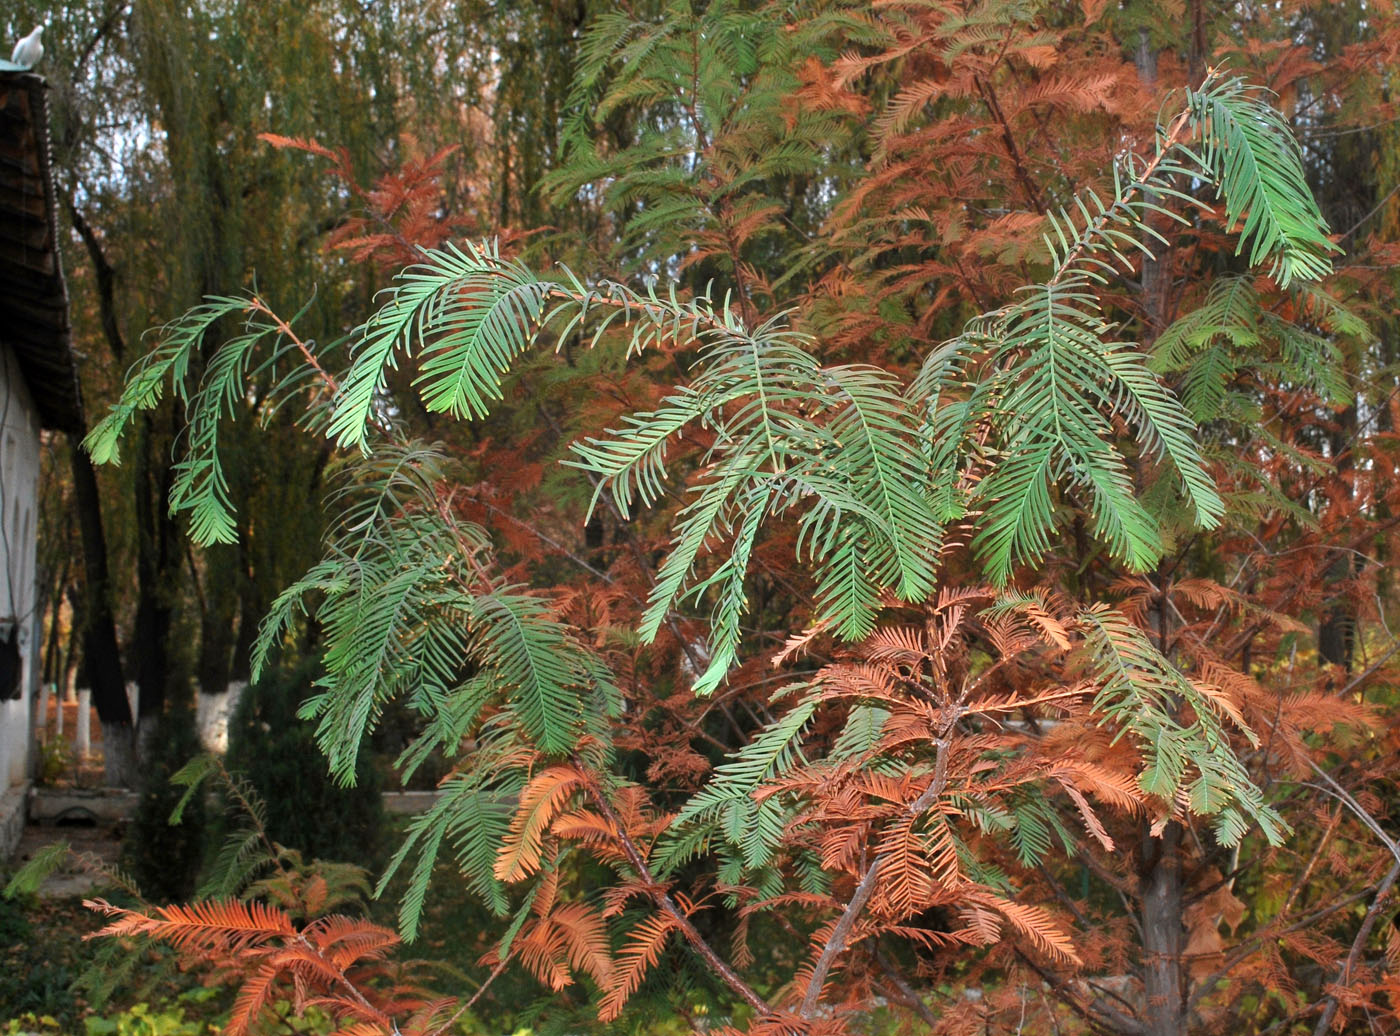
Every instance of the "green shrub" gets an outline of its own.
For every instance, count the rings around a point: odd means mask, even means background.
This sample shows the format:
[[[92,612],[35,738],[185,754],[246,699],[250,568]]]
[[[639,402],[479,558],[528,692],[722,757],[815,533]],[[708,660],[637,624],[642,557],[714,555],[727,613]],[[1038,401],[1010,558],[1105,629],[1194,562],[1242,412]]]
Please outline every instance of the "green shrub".
[[[311,692],[314,671],[310,665],[270,673],[246,689],[230,724],[227,769],[248,779],[266,804],[268,836],[282,845],[300,850],[307,858],[347,861],[372,866],[380,849],[383,819],[381,798],[382,780],[363,749],[357,762],[355,787],[340,787],[330,775],[327,762],[316,742],[313,723],[297,718],[297,708]]]
[[[74,977],[80,934],[74,931],[71,940],[51,939],[48,933],[38,931],[27,916],[37,903],[32,897],[10,898],[0,896],[0,1023],[12,1014],[29,1012],[69,1016],[75,1007],[70,987]]]
[[[107,1013],[92,1013],[83,1017],[81,1030],[51,1015],[27,1012],[12,1018],[0,1025],[0,1036],[86,1036],[215,1036],[224,1027],[205,1015],[218,996],[218,989],[205,988],[186,991],[168,1002],[150,1003],[139,1001],[126,1008]]]
[[[41,786],[53,786],[75,765],[76,757],[71,744],[67,738],[61,734],[44,741],[39,747],[36,780]]]
[[[205,847],[206,813],[203,802],[198,796],[186,806],[181,824],[171,826],[169,819],[184,790],[172,784],[170,778],[192,758],[201,752],[192,711],[187,705],[173,705],[160,718],[146,758],[142,762],[143,778],[139,808],[126,834],[121,863],[147,897],[159,903],[188,899],[195,889]]]

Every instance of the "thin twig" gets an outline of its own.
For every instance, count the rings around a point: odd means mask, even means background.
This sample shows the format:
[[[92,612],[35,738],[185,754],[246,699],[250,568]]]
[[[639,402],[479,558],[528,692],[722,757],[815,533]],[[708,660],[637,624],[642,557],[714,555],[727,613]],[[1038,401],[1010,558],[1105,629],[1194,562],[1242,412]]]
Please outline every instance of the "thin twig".
[[[711,947],[661,884],[656,881],[639,849],[629,836],[620,818],[583,764],[575,756],[574,763],[583,778],[585,786],[602,814],[616,830],[619,843],[627,860],[646,886],[653,901],[670,917],[693,948],[728,986],[761,1015],[772,1014],[772,1009],[765,1000],[742,979]]]
[[[1396,860],[1379,887],[1353,942],[1348,955],[1339,972],[1336,986],[1349,981],[1351,973],[1359,959],[1391,890],[1400,874],[1400,855]],[[1339,1005],[1338,997],[1334,993],[1327,996],[1326,1005],[1314,1029],[1314,1036],[1324,1036],[1328,1032]]]
[[[885,853],[877,856],[871,863],[837,922],[813,969],[812,976],[800,1008],[800,1015],[805,1019],[812,1018],[818,1006],[826,977],[837,958],[844,950],[851,932],[874,892],[880,871],[891,854]],[[928,787],[908,807],[908,813],[916,817],[926,811],[943,792],[948,778],[949,724],[945,725],[944,736],[938,740],[934,776]]]
[[[1111,214],[1119,204],[1124,204],[1135,194],[1146,189],[1146,183],[1166,157],[1169,151],[1179,143],[1190,121],[1190,112],[1188,108],[1179,113],[1169,127],[1168,132],[1155,156],[1151,159],[1123,197],[1086,227],[1047,284],[1052,286],[1061,281],[1075,261],[1088,249],[1092,231],[1102,228],[1109,222]]]
[[[909,1007],[931,1028],[937,1026],[938,1018],[889,959],[877,949],[873,957],[890,985],[897,993],[899,998]]]
[[[508,956],[505,960],[501,960],[491,972],[471,998],[461,1004],[458,1009],[445,1021],[427,1036],[441,1036],[467,1011],[471,1009],[494,981],[506,968],[513,958]]]
[[[249,301],[249,311],[261,313],[271,319],[278,331],[287,337],[298,349],[332,394],[338,393],[339,387],[335,378],[324,369],[314,354],[305,343],[282,317],[271,309],[259,296],[254,295]]]
[[[1378,838],[1400,865],[1400,844],[1385,831],[1378,822],[1339,782],[1310,759],[1306,759],[1309,766],[1329,787],[1322,790],[1333,795],[1344,805]]]

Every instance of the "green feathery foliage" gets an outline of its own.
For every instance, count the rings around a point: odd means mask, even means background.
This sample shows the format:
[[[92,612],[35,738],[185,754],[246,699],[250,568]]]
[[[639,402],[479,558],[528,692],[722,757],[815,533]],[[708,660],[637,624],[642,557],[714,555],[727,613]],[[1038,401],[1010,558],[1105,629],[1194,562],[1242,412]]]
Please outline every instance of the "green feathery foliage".
[[[684,805],[673,821],[656,853],[655,866],[664,875],[712,847],[712,836],[723,832],[725,844],[735,847],[745,870],[766,866],[781,839],[789,812],[774,795],[757,802],[753,793],[766,782],[787,771],[802,758],[800,744],[819,703],[815,696],[808,696],[714,770],[707,785]]]
[[[400,761],[411,770],[436,747],[455,754],[469,738],[476,743],[433,810],[416,820],[389,873],[417,852],[400,921],[415,932],[435,857],[449,843],[474,892],[503,917],[512,904],[494,869],[532,754],[607,753],[619,696],[605,667],[553,613],[548,601],[497,576],[486,531],[456,517],[449,461],[435,448],[395,442],[387,372],[409,363],[425,409],[461,418],[482,417],[504,396],[504,378],[527,350],[579,337],[632,353],[659,346],[690,354],[688,378],[654,408],[573,444],[570,464],[587,472],[625,519],[669,491],[668,447],[698,432],[711,444],[687,473],[689,493],[639,627],[646,642],[691,598],[710,611],[708,663],[692,687],[700,695],[717,689],[739,659],[750,560],[772,522],[795,524],[797,557],[812,568],[815,620],[849,641],[869,635],[887,598],[922,604],[935,593],[946,528],[968,526],[987,578],[1000,585],[1047,554],[1066,516],[1077,511],[1112,557],[1133,572],[1151,568],[1164,552],[1158,500],[1176,524],[1215,527],[1225,509],[1197,442],[1197,421],[1216,413],[1227,364],[1185,378],[1181,398],[1162,381],[1221,342],[1240,349],[1268,318],[1236,283],[1160,346],[1153,362],[1103,316],[1109,277],[1160,234],[1149,225],[1172,201],[1197,204],[1173,185],[1202,177],[1219,192],[1251,261],[1294,290],[1327,270],[1325,230],[1281,121],[1249,86],[1213,75],[1158,136],[1154,155],[1121,159],[1111,199],[1089,193],[1046,221],[1050,266],[1044,278],[934,350],[908,385],[880,367],[820,362],[820,346],[784,315],[756,318],[752,291],[717,303],[707,296],[587,280],[562,267],[544,277],[489,243],[422,252],[351,339],[348,368],[334,379],[247,299],[213,299],[174,324],[87,443],[98,460],[115,460],[118,436],[134,414],[155,404],[167,376],[190,409],[191,433],[172,499],[203,543],[231,539],[234,525],[218,462],[218,426],[231,418],[252,374],[287,368],[280,392],[307,390],[309,425],[362,455],[347,466],[323,560],[278,597],[258,636],[254,667],[261,672],[300,614],[314,612],[323,635],[325,676],[303,708],[337,777],[351,782],[360,743],[390,698],[404,698],[427,726]],[[1274,839],[1284,830],[1232,753],[1214,704],[1117,613],[1093,608],[1081,617],[1100,713],[1143,746],[1143,790],[1213,818],[1221,842],[1234,845],[1252,823]],[[804,698],[732,758],[685,808],[657,855],[663,871],[719,845],[722,881],[748,871],[762,890],[781,887],[771,861],[792,813],[778,795],[754,801],[753,790],[795,766],[816,699]],[[702,64],[707,78],[752,61],[749,16],[717,2],[699,16],[714,33],[614,25],[592,44],[580,82],[599,107],[672,96],[675,84],[643,74],[605,83],[604,69],[703,39],[717,52]],[[671,196],[675,206],[691,205],[668,159],[695,152],[711,115],[700,109],[674,140],[660,133],[616,187],[620,198]],[[973,820],[1016,837],[1022,859],[1038,859],[1058,833],[1050,811],[1012,801]],[[857,702],[837,753],[879,767],[880,709]],[[1278,368],[1311,385],[1325,385],[1328,342],[1298,329]],[[214,323],[244,313],[247,332],[213,348],[194,383],[191,358]],[[750,87],[704,79],[714,111],[729,110]],[[681,220],[663,202],[636,225],[640,235]],[[962,843],[940,819],[940,852],[956,863]],[[755,178],[800,170],[798,158],[780,155]],[[1173,718],[1183,702],[1196,718]]]
[[[310,309],[310,302],[285,323],[273,317],[258,297],[210,297],[160,330],[158,345],[131,368],[120,399],[86,437],[83,444],[97,464],[120,462],[120,438],[137,413],[154,409],[163,397],[165,381],[186,407],[186,429],[169,496],[171,514],[189,515],[191,538],[199,545],[237,542],[232,500],[220,457],[220,427],[241,412],[253,382],[266,378],[274,384],[272,405],[263,413],[268,417],[292,397],[315,389],[320,368],[309,359],[313,343],[300,342],[289,329]],[[241,320],[243,331],[210,349],[206,338],[219,324]],[[335,345],[316,349],[323,360],[334,353]]]
[[[507,741],[499,735],[476,753],[475,766],[456,772],[441,785],[439,798],[430,809],[412,820],[405,839],[377,884],[376,895],[382,894],[400,868],[416,850],[417,854],[400,907],[399,926],[406,940],[416,939],[434,866],[444,840],[452,847],[460,872],[465,876],[468,887],[497,917],[507,917],[511,908],[505,884],[494,876],[494,863],[507,833],[517,800],[528,776],[523,769],[500,764],[507,759],[500,749]]]
[[[67,861],[71,850],[70,844],[65,841],[58,841],[39,849],[15,871],[0,894],[7,899],[27,896],[36,893],[45,881]]]
[[[425,253],[358,333],[349,370],[340,381],[325,430],[341,444],[369,449],[386,371],[409,355],[420,365],[416,384],[427,409],[462,416],[486,413],[514,359],[547,335],[556,343],[585,328],[595,342],[620,326],[629,352],[661,343],[699,346],[692,379],[652,412],[630,415],[620,428],[575,444],[575,464],[593,473],[624,515],[662,492],[667,443],[693,425],[716,431],[650,600],[641,631],[648,640],[685,599],[712,596],[710,661],[694,686],[699,694],[719,686],[737,656],[749,556],[768,518],[797,515],[800,550],[816,568],[818,618],[851,640],[870,632],[881,591],[921,601],[933,588],[943,523],[977,511],[975,543],[994,582],[1044,555],[1067,507],[1080,506],[1111,555],[1137,572],[1154,565],[1162,550],[1158,519],[1142,505],[1113,429],[1118,420],[1136,429],[1138,452],[1173,473],[1199,527],[1215,526],[1224,509],[1196,445],[1193,419],[1130,344],[1114,341],[1096,293],[1130,246],[1159,235],[1146,224],[1183,175],[1209,173],[1230,207],[1266,203],[1289,219],[1244,224],[1252,255],[1288,281],[1322,273],[1323,225],[1299,178],[1296,151],[1283,146],[1249,164],[1221,156],[1268,145],[1283,125],[1242,82],[1213,77],[1160,136],[1152,159],[1125,158],[1107,203],[1093,194],[1050,220],[1051,275],[944,347],[907,390],[878,368],[821,366],[805,337],[776,317],[751,327],[733,308],[605,283],[590,287],[567,269],[546,280],[488,244]],[[430,508],[361,531],[278,599],[269,628],[274,638],[306,594],[324,595],[322,618],[331,634],[326,691],[309,706],[328,738],[365,732],[395,684],[423,679],[441,690],[455,685],[455,661],[476,651],[512,685],[521,714],[551,751],[564,751],[578,722],[560,717],[558,686],[581,662],[549,662],[551,632],[531,618],[533,604],[506,592],[459,596],[445,572],[486,547],[478,529],[443,530]],[[192,403],[197,427],[171,505],[191,512],[197,535],[221,540],[234,528],[218,478],[218,417],[238,398],[252,345],[262,335],[277,332],[270,364],[291,348],[277,329],[259,324],[216,351]],[[215,299],[175,327],[89,442],[100,457],[114,456],[117,433],[135,410],[150,404],[166,372],[183,387],[190,352],[213,320],[245,303]],[[700,576],[702,556],[729,545],[718,566]],[[1202,136],[1202,160],[1184,146],[1188,127]],[[345,752],[332,750],[336,772],[346,773]],[[451,614],[450,623],[425,622],[431,613]]]
[[[1232,228],[1243,218],[1236,255],[1247,249],[1251,266],[1267,263],[1270,275],[1286,288],[1295,280],[1317,280],[1331,272],[1330,254],[1336,250],[1327,237],[1327,229],[1306,182],[1300,146],[1279,111],[1268,101],[1266,92],[1239,79],[1212,75],[1200,89],[1187,91],[1189,111],[1202,136],[1201,164],[1209,173],[1225,205],[1225,225]]]
[[[584,734],[615,712],[617,695],[605,667],[551,613],[545,600],[489,577],[489,542],[481,527],[444,518],[444,457],[429,447],[381,447],[372,462],[349,467],[346,488],[335,498],[343,514],[327,545],[325,558],[277,598],[255,644],[254,676],[256,680],[297,613],[314,609],[323,631],[325,673],[299,713],[318,720],[318,739],[338,779],[352,784],[361,740],[374,726],[386,701],[397,696],[434,721],[426,736],[447,747],[468,733],[489,703],[503,705],[527,739],[547,753],[567,754]]]
[[[1227,718],[1252,743],[1258,743],[1254,733],[1191,682],[1149,642],[1143,631],[1109,606],[1100,604],[1082,612],[1078,620],[1085,633],[1090,669],[1101,687],[1093,705],[1101,720],[1131,732],[1142,748],[1145,764],[1139,782],[1144,792],[1172,803],[1181,790],[1188,795],[1192,812],[1211,818],[1217,839],[1225,846],[1235,846],[1255,823],[1271,844],[1278,844],[1289,827],[1265,801],[1237,756],[1230,749],[1224,722]],[[1184,721],[1178,717],[1183,703],[1189,706],[1191,717]]]
[[[1262,306],[1255,281],[1246,277],[1226,277],[1215,282],[1202,303],[1169,326],[1155,343],[1149,366],[1157,373],[1178,379],[1180,399],[1195,422],[1227,420],[1240,427],[1252,424],[1251,398],[1233,387],[1241,371],[1270,376],[1282,384],[1304,389],[1337,406],[1349,405],[1354,394],[1344,378],[1340,341],[1370,341],[1373,335],[1362,321],[1317,285],[1295,281],[1292,300],[1299,317],[1291,320]]]

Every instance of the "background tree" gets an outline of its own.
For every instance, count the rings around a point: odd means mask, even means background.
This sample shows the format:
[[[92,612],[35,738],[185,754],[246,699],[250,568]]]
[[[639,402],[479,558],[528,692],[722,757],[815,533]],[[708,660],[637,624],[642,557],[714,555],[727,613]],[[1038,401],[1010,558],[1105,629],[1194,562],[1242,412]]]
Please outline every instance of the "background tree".
[[[536,205],[530,189],[558,120],[568,49],[554,49],[555,64],[525,63],[521,26],[567,41],[584,10],[518,7],[520,22],[488,18],[472,7],[431,1],[377,5],[372,12],[355,3],[209,5],[96,1],[20,6],[10,14],[16,24],[42,18],[51,42],[44,70],[54,90],[56,164],[74,234],[68,264],[89,411],[97,414],[136,355],[141,335],[224,285],[252,281],[278,301],[315,297],[307,330],[323,342],[337,340],[382,281],[377,271],[316,246],[348,217],[344,197],[305,163],[289,161],[257,138],[260,132],[321,133],[338,142],[362,180],[417,153],[416,139],[448,136],[461,141],[443,166],[438,194],[462,223],[510,221],[521,206]],[[174,409],[147,415],[133,444],[131,476],[118,485],[97,484],[76,454],[72,476],[49,484],[73,486],[89,566],[70,566],[51,600],[47,628],[85,631],[93,661],[86,669],[104,725],[109,784],[128,781],[130,722],[122,683],[135,680],[149,731],[168,693],[184,696],[192,678],[202,693],[216,694],[247,677],[248,650],[269,589],[288,581],[313,556],[318,524],[315,503],[328,454],[311,443],[291,451],[240,423],[225,430],[230,486],[244,519],[236,547],[196,550],[164,503],[186,447],[179,439],[180,416]],[[411,62],[396,51],[409,25],[421,44]],[[85,585],[80,607],[68,610],[65,588]],[[61,652],[53,648],[46,680],[59,683]],[[504,51],[521,74],[505,76],[496,62]]]

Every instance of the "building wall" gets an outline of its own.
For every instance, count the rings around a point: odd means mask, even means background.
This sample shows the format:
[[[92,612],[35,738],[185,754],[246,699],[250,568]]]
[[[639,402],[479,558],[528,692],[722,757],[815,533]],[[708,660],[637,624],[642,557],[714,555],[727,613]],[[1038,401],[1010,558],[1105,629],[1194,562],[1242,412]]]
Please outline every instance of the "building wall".
[[[22,664],[20,684],[24,694],[20,699],[0,702],[0,797],[24,784],[29,776],[31,733],[31,705],[37,685],[39,654],[36,559],[40,455],[38,414],[11,350],[0,343],[0,534],[0,635],[7,633],[11,623],[19,622],[19,642]],[[0,856],[10,847],[0,844]]]

